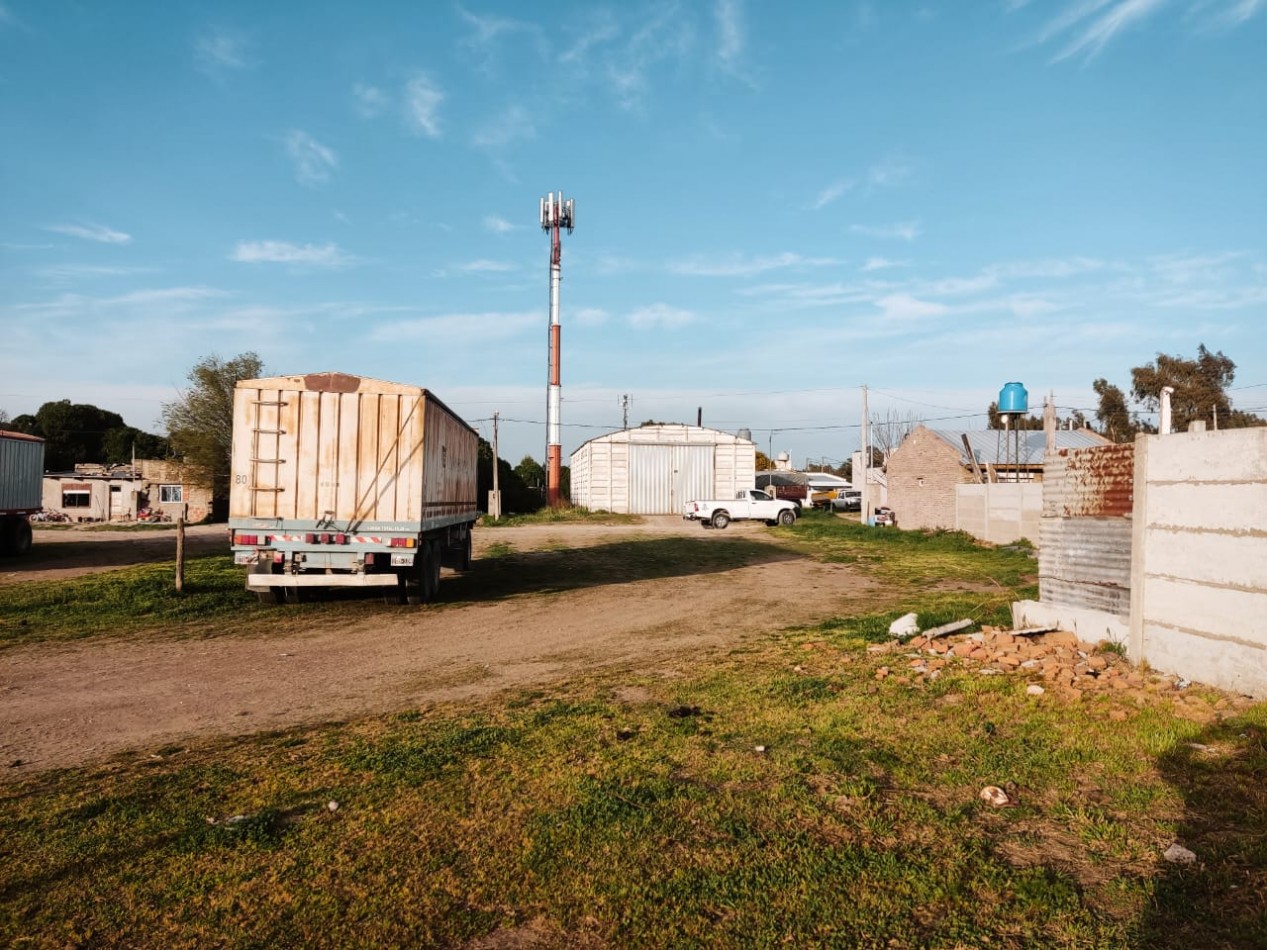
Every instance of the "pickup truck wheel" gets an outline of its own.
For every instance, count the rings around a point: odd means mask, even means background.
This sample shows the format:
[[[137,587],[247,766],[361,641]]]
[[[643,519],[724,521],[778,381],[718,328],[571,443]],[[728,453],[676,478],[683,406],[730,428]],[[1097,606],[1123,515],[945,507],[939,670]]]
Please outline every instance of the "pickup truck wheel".
[[[793,511],[784,509],[786,510],[781,511],[777,520],[779,524],[786,526],[792,525],[796,519],[795,513]]]
[[[724,511],[717,511],[712,517],[711,522],[713,527],[719,529],[725,529],[731,521],[730,517],[728,513]]]

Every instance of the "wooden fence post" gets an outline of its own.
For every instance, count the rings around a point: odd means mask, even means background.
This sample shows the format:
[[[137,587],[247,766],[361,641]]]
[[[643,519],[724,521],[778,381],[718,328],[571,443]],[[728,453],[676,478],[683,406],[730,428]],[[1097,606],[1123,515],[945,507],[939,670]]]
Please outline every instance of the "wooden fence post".
[[[185,542],[185,530],[187,507],[183,505],[176,524],[176,564],[175,587],[177,593],[183,593],[184,580]]]

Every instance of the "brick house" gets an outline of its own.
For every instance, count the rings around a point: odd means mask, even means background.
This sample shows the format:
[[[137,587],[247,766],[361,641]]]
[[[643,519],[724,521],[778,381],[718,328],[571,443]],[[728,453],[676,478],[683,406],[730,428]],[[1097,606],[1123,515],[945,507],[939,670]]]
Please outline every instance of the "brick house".
[[[935,430],[919,425],[893,453],[887,465],[888,504],[895,511],[899,527],[913,529],[954,529],[956,525],[956,485],[984,482],[1037,482],[1042,480],[1046,435],[1041,429],[1008,434],[998,430]],[[1089,429],[1055,431],[1056,449],[1075,449],[1108,444],[1108,440]],[[971,459],[965,446],[965,436],[972,451]]]
[[[159,515],[174,522],[187,505],[187,520],[198,523],[208,517],[211,507],[211,492],[190,483],[181,464],[166,460],[137,460],[135,465],[108,466],[93,464],[77,465],[72,472],[44,474],[42,501],[45,511],[62,515],[76,522],[121,521],[136,520],[140,514]]]

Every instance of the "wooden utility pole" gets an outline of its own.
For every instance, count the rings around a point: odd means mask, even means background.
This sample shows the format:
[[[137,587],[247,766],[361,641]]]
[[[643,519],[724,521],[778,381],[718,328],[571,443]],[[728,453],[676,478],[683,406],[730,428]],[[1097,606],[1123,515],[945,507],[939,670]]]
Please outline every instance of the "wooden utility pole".
[[[499,474],[500,460],[498,442],[499,412],[495,411],[492,416],[493,424],[493,471],[492,475],[493,481],[493,487],[490,498],[489,513],[495,520],[500,520],[501,506],[499,486]]]
[[[862,524],[868,524],[873,515],[870,504],[869,470],[871,465],[871,456],[869,438],[868,407],[868,390],[865,383],[862,387],[862,401],[861,408],[862,416],[860,437],[861,441],[862,467],[861,503]]]
[[[184,581],[185,547],[185,532],[187,505],[183,505],[176,523],[176,562],[175,589],[177,593],[183,593]]]

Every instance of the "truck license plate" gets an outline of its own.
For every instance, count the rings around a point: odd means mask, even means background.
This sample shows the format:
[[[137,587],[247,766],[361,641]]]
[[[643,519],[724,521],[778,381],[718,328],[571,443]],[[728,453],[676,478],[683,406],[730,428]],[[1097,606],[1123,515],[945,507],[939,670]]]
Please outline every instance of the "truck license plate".
[[[391,566],[412,566],[414,559],[414,554],[391,554]]]

